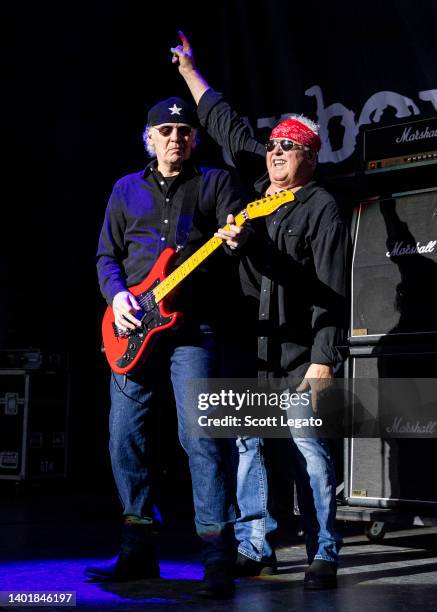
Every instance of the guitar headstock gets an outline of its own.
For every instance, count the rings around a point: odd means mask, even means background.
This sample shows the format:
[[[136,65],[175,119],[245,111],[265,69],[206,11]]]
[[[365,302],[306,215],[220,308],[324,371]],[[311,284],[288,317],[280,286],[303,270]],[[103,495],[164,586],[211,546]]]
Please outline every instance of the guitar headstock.
[[[295,197],[293,192],[288,190],[284,190],[272,196],[266,196],[266,197],[255,201],[248,204],[245,209],[249,219],[267,216],[274,212],[285,203],[293,201]]]

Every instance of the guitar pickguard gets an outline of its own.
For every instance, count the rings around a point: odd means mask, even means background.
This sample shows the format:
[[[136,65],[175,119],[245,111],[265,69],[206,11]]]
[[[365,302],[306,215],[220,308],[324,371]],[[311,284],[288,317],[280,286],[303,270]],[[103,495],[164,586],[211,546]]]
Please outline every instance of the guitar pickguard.
[[[116,361],[116,365],[122,369],[132,363],[146,340],[152,331],[171,322],[172,316],[163,316],[160,311],[158,304],[156,304],[152,291],[155,286],[159,284],[159,278],[145,294],[136,295],[137,299],[143,310],[138,313],[141,317],[142,327],[123,334],[123,337],[127,338],[128,342],[127,348],[123,355]],[[115,335],[121,335],[115,331],[114,331]],[[146,350],[144,356],[148,355]]]

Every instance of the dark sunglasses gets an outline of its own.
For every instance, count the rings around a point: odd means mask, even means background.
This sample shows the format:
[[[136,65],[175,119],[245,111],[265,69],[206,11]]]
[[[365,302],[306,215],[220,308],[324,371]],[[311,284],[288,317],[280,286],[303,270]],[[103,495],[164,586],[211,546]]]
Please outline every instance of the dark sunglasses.
[[[278,144],[279,144],[282,150],[286,152],[293,150],[299,150],[304,148],[304,145],[296,143],[289,139],[273,139],[266,142],[266,150],[269,152],[273,151]]]
[[[169,137],[175,128],[179,136],[186,137],[190,135],[192,131],[191,127],[187,125],[178,126],[168,125],[164,125],[156,128],[160,134],[165,137]]]

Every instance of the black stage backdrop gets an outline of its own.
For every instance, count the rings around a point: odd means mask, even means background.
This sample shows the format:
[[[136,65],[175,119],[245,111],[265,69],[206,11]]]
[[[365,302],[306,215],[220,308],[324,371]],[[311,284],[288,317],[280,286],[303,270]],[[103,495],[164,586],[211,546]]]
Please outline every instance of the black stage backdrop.
[[[95,247],[107,199],[115,179],[142,166],[146,162],[140,137],[148,105],[165,96],[187,94],[172,62],[169,47],[177,43],[176,30],[183,29],[193,43],[199,67],[216,89],[221,90],[242,114],[247,115],[254,128],[267,131],[272,121],[283,113],[304,112],[321,123],[323,144],[320,160],[325,171],[338,175],[353,171],[359,164],[359,133],[364,125],[437,114],[437,3],[430,0],[387,0],[378,3],[338,0],[318,4],[272,0],[221,0],[217,2],[117,2],[113,0],[16,3],[4,12],[6,48],[4,55],[4,124],[10,137],[4,149],[2,260],[1,265],[0,340],[3,348],[38,347],[45,351],[66,352],[71,356],[72,379],[73,449],[79,445],[89,453],[98,438],[105,440],[107,404],[106,389],[107,370],[99,351],[99,323],[104,304],[97,291],[94,262]],[[203,156],[208,162],[221,163],[218,152],[203,142]]]

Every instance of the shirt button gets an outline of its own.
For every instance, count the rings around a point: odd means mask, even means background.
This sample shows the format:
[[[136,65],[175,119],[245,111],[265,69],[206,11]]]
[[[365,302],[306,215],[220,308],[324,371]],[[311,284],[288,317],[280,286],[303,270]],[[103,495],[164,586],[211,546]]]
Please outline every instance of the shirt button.
[[[160,181],[160,185],[164,185],[164,181]]]
[[[164,223],[167,224],[168,223],[168,219],[164,219]]]
[[[166,198],[165,200],[166,202],[170,202],[170,198]]]

